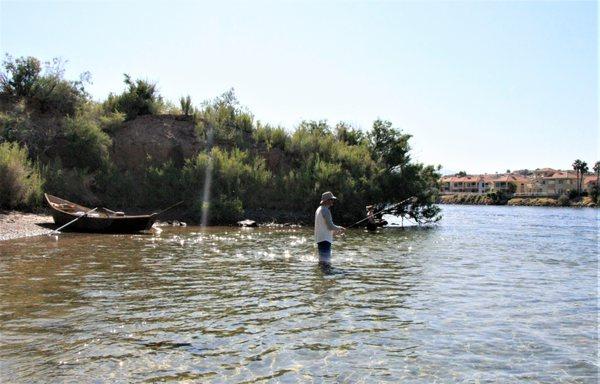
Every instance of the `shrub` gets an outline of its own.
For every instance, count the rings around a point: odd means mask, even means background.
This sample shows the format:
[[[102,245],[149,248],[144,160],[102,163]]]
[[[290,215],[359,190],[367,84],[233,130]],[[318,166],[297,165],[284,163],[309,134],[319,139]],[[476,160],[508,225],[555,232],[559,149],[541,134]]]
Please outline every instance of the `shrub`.
[[[286,147],[286,144],[289,139],[289,136],[283,127],[278,127],[274,128],[268,125],[262,126],[258,125],[253,134],[253,139],[258,143],[265,143],[267,148],[268,149],[277,148],[283,151]]]
[[[116,131],[123,126],[123,122],[125,121],[126,115],[120,112],[111,112],[113,113],[108,113],[99,117],[99,125],[102,131],[106,132],[111,133]]]
[[[27,150],[21,147],[16,143],[5,142],[7,143],[0,143],[0,207],[12,209],[13,208],[31,208],[40,204],[41,199],[43,182],[38,167],[31,162],[27,156]]]
[[[77,109],[86,99],[86,95],[81,84],[78,82],[65,81],[56,75],[42,77],[34,83],[30,94],[27,99],[27,104],[33,109],[41,113],[51,113],[66,116],[71,116],[75,115]]]
[[[185,185],[183,185],[181,176],[182,172],[180,168],[174,165],[173,161],[169,161],[161,166],[150,167],[146,170],[143,188],[146,192],[144,197],[140,200],[144,202],[143,206],[150,207],[159,207],[167,204],[169,205],[187,198]]]
[[[491,201],[492,204],[501,204],[505,199],[505,198],[504,194],[500,191],[496,191],[492,192],[488,192],[486,195]]]
[[[265,199],[265,193],[267,189],[271,174],[266,168],[263,159],[250,156],[248,152],[237,149],[228,152],[217,147],[212,149],[211,154],[213,161],[213,168],[212,189],[219,192],[224,196],[230,199],[238,197],[247,202],[252,207],[261,205]]]
[[[125,113],[117,112],[106,112],[103,105],[92,101],[89,101],[79,106],[76,113],[75,117],[80,120],[86,120],[95,123],[103,132],[111,133],[116,131],[121,128],[126,117]]]
[[[41,171],[45,181],[45,189],[48,193],[77,202],[85,204],[94,204],[98,203],[98,199],[92,189],[96,186],[96,175],[84,169],[74,168],[64,168],[59,158],[57,159],[41,167]]]
[[[567,194],[569,198],[569,199],[573,199],[577,198],[579,194],[578,194],[577,190],[568,190]]]
[[[568,195],[564,194],[558,198],[558,205],[563,206],[569,206],[570,204],[570,200]]]
[[[18,115],[16,116],[3,113],[0,113],[0,141],[21,141],[22,132],[28,129],[29,121],[26,117],[20,116]]]
[[[243,208],[242,201],[238,198],[233,198],[221,195],[216,198],[213,198],[208,205],[208,222],[211,224],[230,224],[240,220],[243,218]],[[201,214],[201,205],[198,205],[197,214]]]
[[[595,202],[599,201],[600,195],[600,187],[599,189],[598,185],[593,185],[591,190],[590,193],[590,197],[593,199],[591,200]]]
[[[180,106],[181,110],[184,115],[189,116],[193,114],[195,112],[193,107],[192,105],[191,98],[188,94],[188,96],[180,98]]]
[[[77,118],[66,118],[64,136],[66,140],[66,145],[59,151],[59,155],[64,165],[68,167],[88,168],[90,170],[96,170],[104,165],[108,158],[108,151],[111,144],[111,140],[107,134],[101,130],[95,122],[84,118]]]
[[[156,84],[140,79],[133,81],[129,75],[125,74],[124,82],[128,88],[122,94],[118,95],[110,94],[104,105],[105,109],[109,112],[120,112],[126,114],[126,120],[131,120],[140,115],[154,115],[159,113],[163,104],[162,98],[159,94]]]
[[[231,147],[236,147],[244,149],[250,147],[253,128],[253,118],[252,114],[240,106],[233,89],[225,93],[219,97],[204,104],[204,109],[198,113],[198,117],[203,126],[202,130],[213,137],[216,144]]]

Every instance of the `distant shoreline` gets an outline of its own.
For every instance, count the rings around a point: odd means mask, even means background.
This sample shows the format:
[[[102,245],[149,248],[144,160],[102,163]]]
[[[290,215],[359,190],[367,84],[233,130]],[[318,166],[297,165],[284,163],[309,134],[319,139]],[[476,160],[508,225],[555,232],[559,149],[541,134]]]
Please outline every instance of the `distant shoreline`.
[[[440,204],[477,205],[494,205],[498,206],[502,205],[515,206],[528,206],[551,207],[563,207],[580,208],[582,207],[597,208],[597,205],[588,197],[584,197],[580,199],[569,200],[567,204],[560,202],[558,198],[548,197],[514,197],[505,199],[498,201],[494,201],[486,195],[463,193],[454,194],[441,195],[436,202]]]

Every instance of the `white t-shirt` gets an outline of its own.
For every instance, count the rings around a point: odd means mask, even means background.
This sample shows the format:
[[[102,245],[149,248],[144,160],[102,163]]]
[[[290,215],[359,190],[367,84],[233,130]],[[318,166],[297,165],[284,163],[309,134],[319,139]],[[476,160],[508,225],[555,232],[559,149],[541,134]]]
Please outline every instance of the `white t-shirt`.
[[[322,205],[317,208],[315,215],[315,242],[318,243],[322,241],[327,241],[333,244],[333,230],[342,230],[342,227],[335,225],[332,220],[332,216],[330,211],[328,207]]]

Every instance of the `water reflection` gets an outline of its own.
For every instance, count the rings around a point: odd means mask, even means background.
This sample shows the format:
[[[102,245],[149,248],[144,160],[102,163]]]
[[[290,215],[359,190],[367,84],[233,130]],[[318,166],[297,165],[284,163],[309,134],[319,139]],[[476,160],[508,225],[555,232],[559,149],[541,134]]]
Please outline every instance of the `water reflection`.
[[[597,382],[597,217],[584,210],[527,210],[498,207],[447,207],[443,224],[433,229],[397,229],[374,232],[352,231],[335,243],[332,269],[326,271],[317,265],[310,229],[302,229],[168,228],[154,235],[104,236],[70,234],[2,243],[0,261],[0,382],[74,381],[148,381],[247,382],[272,379],[284,381],[421,382],[491,381],[496,382]]]

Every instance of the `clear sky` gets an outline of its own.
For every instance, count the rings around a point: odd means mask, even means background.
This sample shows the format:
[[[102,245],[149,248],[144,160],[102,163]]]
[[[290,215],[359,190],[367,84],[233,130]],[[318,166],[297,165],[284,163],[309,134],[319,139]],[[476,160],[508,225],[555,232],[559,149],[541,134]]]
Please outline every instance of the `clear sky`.
[[[599,160],[598,104],[598,3],[565,1],[502,2],[306,1],[197,2],[187,1],[100,2],[0,1],[0,49],[14,56],[32,55],[46,61],[56,56],[67,60],[67,77],[76,78],[80,72],[91,71],[93,83],[87,89],[97,101],[123,89],[123,73],[157,82],[162,96],[174,102],[188,93],[197,105],[233,87],[241,103],[250,109],[258,120],[292,129],[303,119],[326,119],[332,124],[342,120],[367,130],[375,118],[385,118],[412,135],[413,157],[422,162],[441,165],[451,171],[486,172],[543,167],[569,168],[575,157],[591,163]]]

